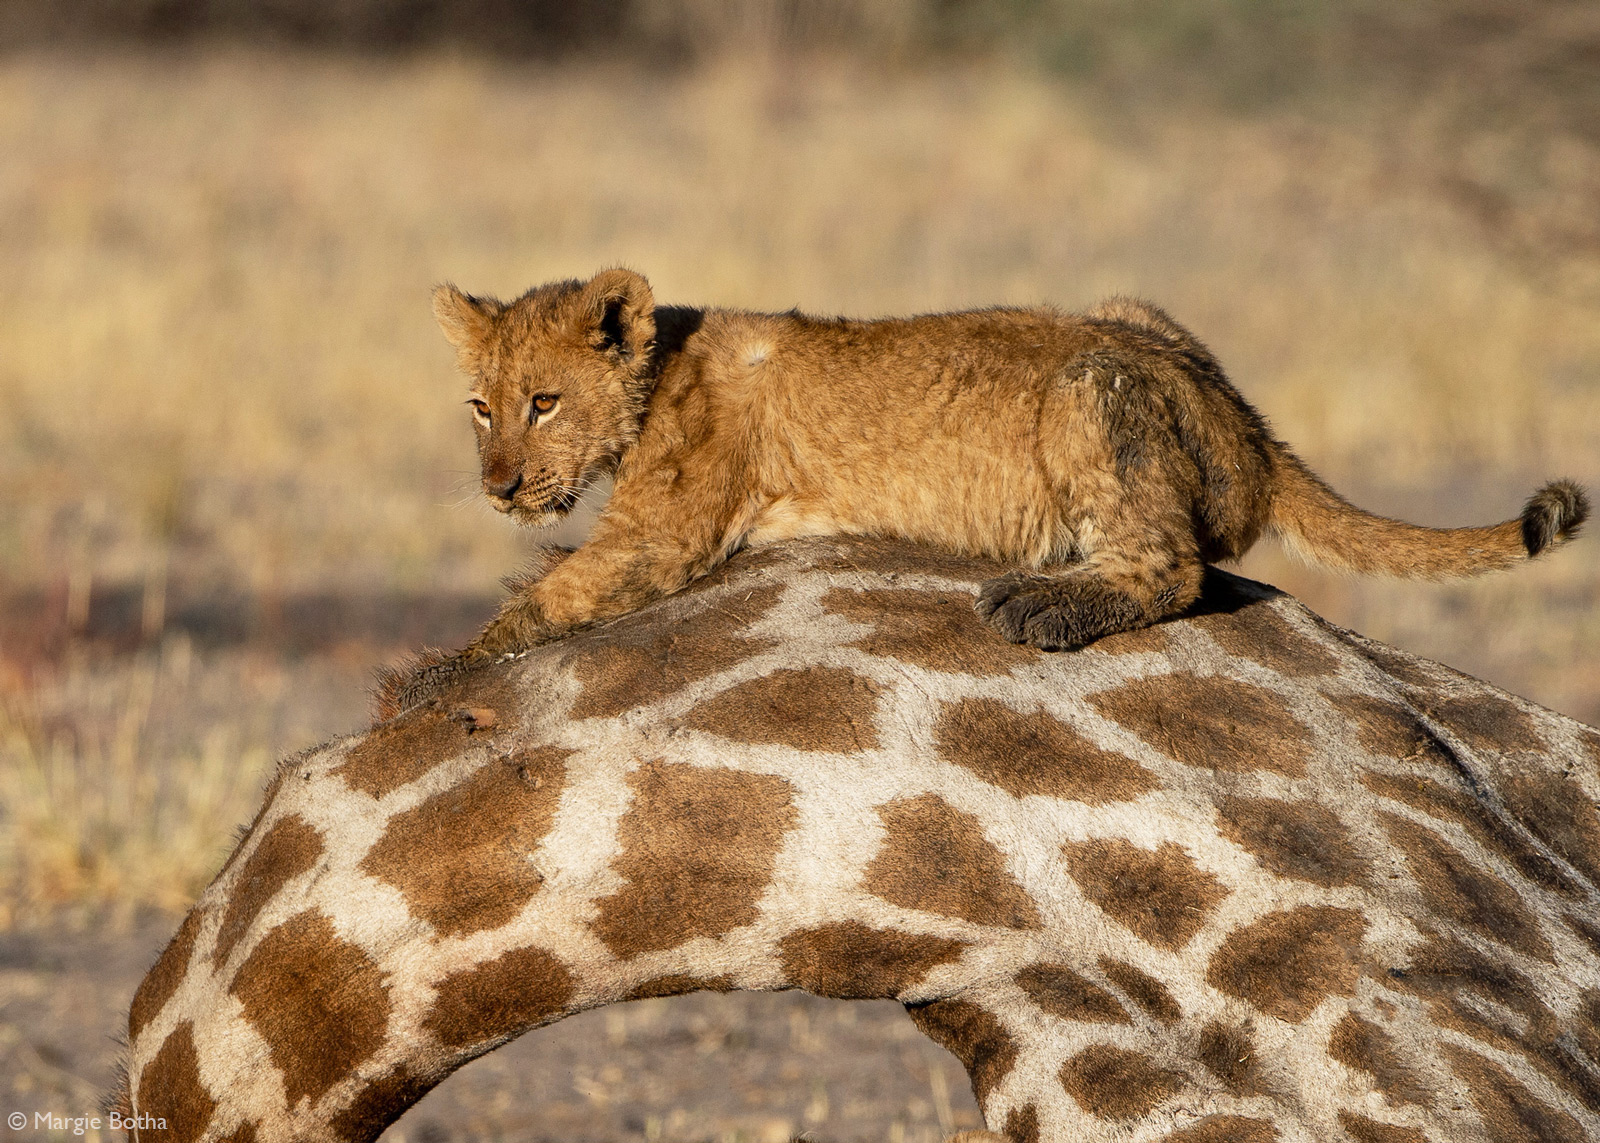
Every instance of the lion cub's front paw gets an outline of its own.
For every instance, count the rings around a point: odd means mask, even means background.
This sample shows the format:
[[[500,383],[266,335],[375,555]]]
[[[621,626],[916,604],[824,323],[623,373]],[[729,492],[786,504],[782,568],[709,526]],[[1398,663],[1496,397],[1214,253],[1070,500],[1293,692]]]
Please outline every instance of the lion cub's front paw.
[[[539,618],[536,607],[525,605],[519,600],[513,599],[504,606],[499,614],[460,654],[475,663],[517,654],[550,639],[551,635]]]
[[[1144,610],[1132,597],[1112,587],[1094,573],[1081,572],[1062,576],[1048,576],[1014,571],[983,584],[974,607],[1005,639],[1051,651],[1080,647],[1106,635],[1140,626],[1146,621]]]
[[[513,655],[526,648],[526,644],[520,644],[512,631],[497,630],[493,623],[460,652],[460,657],[476,663],[485,662]]]

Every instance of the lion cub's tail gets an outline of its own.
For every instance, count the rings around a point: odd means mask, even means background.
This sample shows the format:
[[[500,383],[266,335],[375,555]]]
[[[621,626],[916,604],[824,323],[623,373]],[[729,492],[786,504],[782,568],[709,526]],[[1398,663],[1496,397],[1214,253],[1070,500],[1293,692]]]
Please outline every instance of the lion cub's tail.
[[[1274,487],[1268,525],[1296,555],[1323,566],[1351,572],[1421,579],[1456,578],[1507,568],[1573,538],[1589,514],[1589,501],[1583,489],[1569,480],[1549,483],[1533,495],[1518,518],[1487,526],[1438,529],[1408,524],[1360,510],[1331,489],[1281,443],[1273,442]]]

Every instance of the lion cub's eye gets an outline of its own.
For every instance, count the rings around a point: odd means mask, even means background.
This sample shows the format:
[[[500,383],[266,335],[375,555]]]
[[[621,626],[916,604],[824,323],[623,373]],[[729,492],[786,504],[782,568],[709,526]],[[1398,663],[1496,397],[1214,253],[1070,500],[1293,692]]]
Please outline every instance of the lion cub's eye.
[[[538,394],[532,397],[530,404],[530,421],[536,423],[544,417],[554,412],[559,403],[559,395]]]
[[[477,398],[470,398],[466,403],[472,408],[475,419],[487,425],[493,420],[490,408],[486,402]]]

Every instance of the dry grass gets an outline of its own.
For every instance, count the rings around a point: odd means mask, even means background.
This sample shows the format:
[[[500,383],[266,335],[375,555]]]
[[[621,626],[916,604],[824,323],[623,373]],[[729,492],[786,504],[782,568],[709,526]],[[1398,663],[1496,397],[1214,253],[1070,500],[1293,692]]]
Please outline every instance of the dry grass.
[[[72,671],[60,686],[35,697],[40,707],[56,709],[71,721],[54,732],[0,710],[0,800],[6,807],[6,828],[0,832],[0,869],[9,883],[0,899],[0,928],[63,902],[106,904],[113,922],[125,922],[143,907],[181,912],[214,872],[225,840],[217,825],[245,819],[257,799],[268,758],[262,745],[240,746],[239,728],[224,724],[204,728],[198,743],[171,753],[153,748],[149,723],[163,675],[187,673],[190,659],[142,657],[116,673]]]
[[[471,439],[449,353],[427,313],[427,287],[441,279],[500,294],[619,261],[647,271],[664,299],[868,314],[1047,299],[1074,307],[1116,290],[1158,299],[1211,343],[1243,388],[1314,465],[1369,506],[1438,524],[1510,516],[1541,477],[1566,474],[1600,486],[1600,256],[1554,247],[1535,263],[1505,254],[1483,215],[1436,167],[1504,167],[1527,143],[1516,120],[1458,139],[1447,93],[1355,119],[1284,112],[1238,119],[1188,107],[1114,115],[1064,85],[991,65],[890,72],[841,60],[756,57],[668,76],[594,65],[509,66],[432,56],[383,65],[328,57],[215,52],[164,57],[18,55],[0,64],[0,529],[0,587],[51,592],[75,623],[93,585],[144,583],[148,635],[158,645],[169,590],[489,592],[518,559],[521,540],[477,504]],[[0,760],[0,886],[15,915],[59,901],[182,902],[247,809],[265,753],[305,743],[263,728],[248,701],[157,745],[141,736],[141,712],[168,667],[153,650],[78,670],[0,652],[6,710]],[[1590,721],[1600,718],[1600,578],[1594,538],[1537,568],[1462,588],[1329,581],[1255,556],[1250,563],[1339,620],[1470,669]],[[1598,158],[1581,140],[1544,136],[1539,179],[1590,178]],[[356,710],[364,668],[347,665],[340,677]]]
[[[232,844],[232,827],[252,817],[274,758],[355,724],[362,714],[363,665],[331,659],[293,662],[252,649],[197,651],[186,634],[172,631],[158,644],[132,654],[106,654],[96,646],[73,646],[58,662],[37,664],[29,685],[0,695],[0,929],[47,918],[121,926],[152,910],[173,914],[185,909],[214,873]]]

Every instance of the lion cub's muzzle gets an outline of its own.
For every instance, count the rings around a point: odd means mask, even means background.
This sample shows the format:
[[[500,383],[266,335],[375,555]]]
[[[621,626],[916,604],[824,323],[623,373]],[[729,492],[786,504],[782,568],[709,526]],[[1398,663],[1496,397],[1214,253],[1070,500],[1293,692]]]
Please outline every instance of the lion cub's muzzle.
[[[525,523],[549,523],[543,517],[559,517],[567,515],[578,502],[579,492],[575,489],[564,487],[554,478],[547,475],[532,485],[528,484],[522,474],[518,472],[499,479],[484,478],[484,491],[492,506],[501,513],[514,513]]]
[[[495,509],[502,512],[509,512],[513,506],[516,493],[525,483],[521,472],[517,471],[503,477],[493,478],[486,475],[483,484],[485,492]]]

